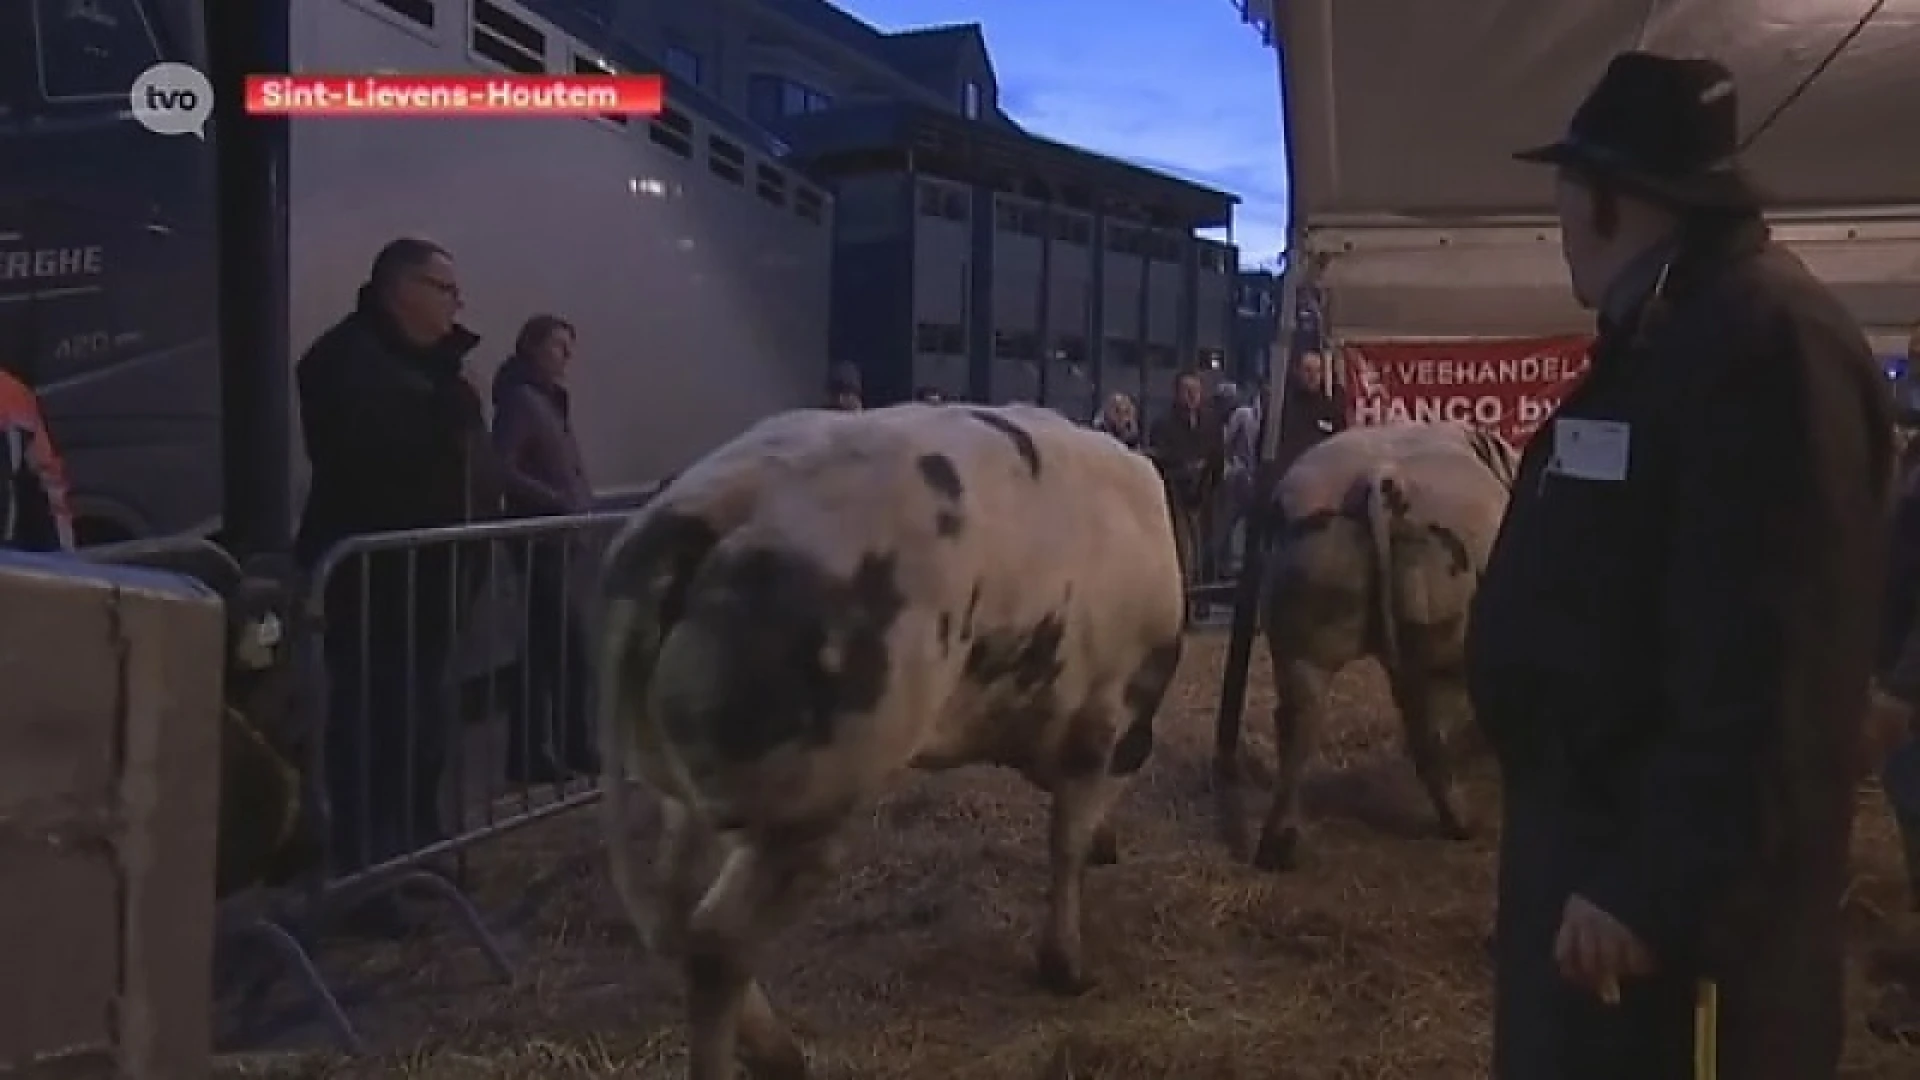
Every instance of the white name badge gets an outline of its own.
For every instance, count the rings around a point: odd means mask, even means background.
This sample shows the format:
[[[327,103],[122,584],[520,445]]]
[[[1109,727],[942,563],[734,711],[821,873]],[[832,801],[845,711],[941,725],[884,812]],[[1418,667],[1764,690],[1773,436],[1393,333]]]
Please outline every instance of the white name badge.
[[[1626,479],[1630,455],[1630,425],[1624,422],[1565,417],[1554,420],[1553,452],[1548,470],[1555,474],[1592,481],[1618,482]]]

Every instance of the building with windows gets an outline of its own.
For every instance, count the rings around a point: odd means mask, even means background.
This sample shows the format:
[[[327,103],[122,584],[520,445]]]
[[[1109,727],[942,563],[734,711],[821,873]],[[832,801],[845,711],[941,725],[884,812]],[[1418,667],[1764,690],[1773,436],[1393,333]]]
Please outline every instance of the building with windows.
[[[1234,317],[1227,369],[1231,378],[1245,385],[1257,385],[1265,378],[1281,328],[1281,296],[1279,275],[1270,269],[1242,270],[1236,275]]]
[[[717,101],[784,141],[793,160],[834,191],[836,242],[830,340],[835,357],[862,369],[870,402],[904,400],[919,386],[937,387],[952,398],[1041,401],[1084,419],[1104,392],[1128,391],[1152,411],[1166,402],[1173,374],[1185,367],[1222,368],[1232,341],[1235,249],[1195,233],[1231,227],[1233,195],[1027,134],[1000,107],[998,80],[977,24],[886,34],[822,0],[570,0],[595,12],[611,32],[656,57],[669,75],[669,106],[679,92]]]

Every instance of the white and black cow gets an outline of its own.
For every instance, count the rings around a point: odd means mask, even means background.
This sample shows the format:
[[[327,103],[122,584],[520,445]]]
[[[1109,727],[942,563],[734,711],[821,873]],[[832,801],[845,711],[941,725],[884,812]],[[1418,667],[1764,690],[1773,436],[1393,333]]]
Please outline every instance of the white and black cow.
[[[1313,447],[1289,468],[1274,491],[1277,532],[1272,542],[1263,611],[1278,700],[1274,715],[1278,761],[1272,804],[1254,857],[1257,867],[1280,870],[1294,865],[1299,844],[1301,775],[1317,749],[1331,681],[1344,667],[1368,655],[1381,661],[1400,711],[1409,754],[1446,832],[1464,838],[1469,826],[1456,804],[1448,741],[1467,732],[1471,716],[1465,680],[1465,635],[1471,602],[1507,504],[1518,461],[1517,451],[1497,435],[1457,424],[1407,424],[1349,429]]]
[[[1174,675],[1181,649],[1183,589],[1163,482],[1147,460],[1047,409],[908,405],[856,413],[805,410],[768,419],[684,472],[634,518],[610,549],[604,572],[602,723],[613,870],[626,905],[655,948],[685,964],[693,1080],[732,1078],[737,1047],[760,1076],[804,1076],[804,1056],[753,978],[763,947],[831,873],[841,826],[870,807],[904,769],[995,763],[1015,768],[1053,795],[1051,909],[1038,955],[1042,980],[1065,993],[1084,987],[1080,890],[1087,865],[1116,857],[1107,814],[1124,781],[1143,766],[1152,744],[1151,722]],[[625,830],[628,777],[634,773],[664,798],[659,909],[645,918]]]

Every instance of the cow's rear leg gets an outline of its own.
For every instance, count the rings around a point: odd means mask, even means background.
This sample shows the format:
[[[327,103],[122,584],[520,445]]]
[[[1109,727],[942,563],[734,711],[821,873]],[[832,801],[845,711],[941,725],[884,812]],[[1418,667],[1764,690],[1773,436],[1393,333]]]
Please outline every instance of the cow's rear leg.
[[[1038,976],[1043,986],[1056,993],[1075,996],[1092,986],[1086,970],[1082,933],[1084,883],[1094,843],[1125,780],[1104,771],[1090,776],[1070,778],[1055,785],[1051,815],[1050,840],[1051,887],[1049,916],[1037,954]]]
[[[1089,867],[1099,867],[1115,865],[1119,862],[1119,853],[1117,831],[1109,816],[1097,826],[1090,841],[1087,859]]]
[[[1105,755],[1105,772],[1120,784],[1143,769],[1151,755],[1154,743],[1154,722],[1177,673],[1184,646],[1183,638],[1176,637],[1147,653],[1123,687],[1119,702],[1119,714],[1127,725]],[[1118,863],[1120,857],[1116,829],[1111,817],[1113,795],[1108,795],[1106,809],[1094,831],[1088,848],[1087,861],[1089,866],[1110,866]],[[1103,740],[1108,729],[1097,723],[1092,728]]]
[[[1453,840],[1465,840],[1472,835],[1471,823],[1461,809],[1462,801],[1454,777],[1450,752],[1450,735],[1465,728],[1469,707],[1463,682],[1459,678],[1435,677],[1423,673],[1407,677],[1394,676],[1393,691],[1402,719],[1407,750],[1418,777],[1434,809],[1442,833]]]
[[[688,922],[696,906],[711,884],[711,879],[701,875],[703,861],[715,857],[717,839],[706,824],[685,804],[673,798],[662,798],[661,803],[662,822],[655,864],[658,895],[657,906],[641,929],[648,947],[661,955],[677,958],[682,956]]]
[[[1292,870],[1298,865],[1302,823],[1302,781],[1306,766],[1317,751],[1332,675],[1309,663],[1274,658],[1278,682],[1278,700],[1274,711],[1276,762],[1273,798],[1253,860],[1255,868],[1271,871]]]
[[[806,837],[757,837],[729,850],[714,881],[687,921],[684,956],[690,1036],[689,1080],[734,1080],[736,1059],[746,1063],[750,1074],[760,1080],[802,1080],[808,1073],[803,1049],[773,1008],[753,975],[771,937],[795,920],[803,904],[820,888],[836,862],[837,845],[829,833],[813,832]]]

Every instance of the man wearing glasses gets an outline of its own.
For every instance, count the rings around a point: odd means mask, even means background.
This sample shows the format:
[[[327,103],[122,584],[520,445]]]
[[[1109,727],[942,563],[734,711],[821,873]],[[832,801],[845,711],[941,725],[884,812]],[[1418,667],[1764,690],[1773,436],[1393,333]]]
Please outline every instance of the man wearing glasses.
[[[496,491],[481,402],[462,367],[479,338],[455,321],[462,302],[453,260],[445,249],[418,237],[401,237],[379,251],[353,311],[317,339],[297,365],[300,414],[312,478],[295,549],[302,566],[317,571],[330,547],[361,534],[457,524],[490,514]],[[448,545],[431,545],[415,552],[393,551],[349,558],[329,574],[325,613],[330,712],[326,735],[328,797],[332,807],[331,866],[337,872],[380,862],[434,840],[446,738],[445,679],[463,568]],[[362,931],[390,937],[408,930],[401,911],[389,901],[356,913]]]

